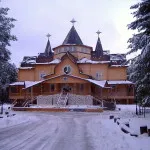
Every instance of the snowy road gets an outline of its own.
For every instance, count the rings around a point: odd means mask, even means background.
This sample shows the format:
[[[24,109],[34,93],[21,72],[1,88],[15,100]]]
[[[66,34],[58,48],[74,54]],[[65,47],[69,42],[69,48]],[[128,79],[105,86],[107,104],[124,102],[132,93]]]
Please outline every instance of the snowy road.
[[[87,130],[86,125],[89,120],[89,117],[85,117],[87,116],[87,114],[83,115],[83,113],[64,113],[60,115],[60,113],[56,113],[52,115],[51,113],[31,113],[33,114],[28,113],[28,114],[37,116],[35,120],[31,120],[27,122],[17,125],[5,128],[0,129],[0,149],[3,150],[34,150],[66,150],[81,150],[79,149],[85,150],[83,149],[88,150],[93,149],[91,145],[89,145],[90,142],[88,141]]]
[[[119,127],[113,121],[108,119],[109,117],[109,113],[81,113],[77,112],[61,113],[28,112],[23,112],[24,117],[29,117],[30,115],[31,119],[19,124],[4,128],[0,128],[0,150],[124,150],[131,149],[129,150],[135,149],[136,141],[138,144],[138,139],[125,134],[121,132]]]

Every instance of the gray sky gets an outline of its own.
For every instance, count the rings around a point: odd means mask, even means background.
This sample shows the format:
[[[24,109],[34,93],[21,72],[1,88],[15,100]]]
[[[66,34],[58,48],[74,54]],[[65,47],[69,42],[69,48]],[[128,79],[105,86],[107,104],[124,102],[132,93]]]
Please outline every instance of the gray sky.
[[[71,27],[70,19],[74,18],[77,22],[75,27],[84,44],[91,46],[95,49],[97,39],[97,35],[95,32],[99,29],[102,33],[100,37],[104,50],[110,50],[111,53],[127,53],[127,41],[134,32],[127,29],[127,24],[134,20],[131,14],[132,11],[129,9],[131,5],[135,3],[140,0],[1,0],[2,7],[10,7],[9,16],[18,20],[15,23],[15,27],[11,32],[16,35],[19,41],[13,42],[10,48],[9,48],[12,54],[11,57],[13,63],[18,67],[24,56],[36,56],[40,52],[44,52],[47,41],[46,34],[49,33],[52,35],[50,39],[52,48],[56,46],[61,45]]]

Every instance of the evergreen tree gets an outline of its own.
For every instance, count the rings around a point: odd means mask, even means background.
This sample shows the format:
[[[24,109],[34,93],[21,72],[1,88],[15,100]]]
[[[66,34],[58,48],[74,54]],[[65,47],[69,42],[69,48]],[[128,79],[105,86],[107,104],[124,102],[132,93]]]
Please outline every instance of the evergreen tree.
[[[0,7],[0,102],[3,103],[4,99],[5,101],[7,97],[8,99],[8,94],[7,89],[10,83],[16,81],[17,76],[16,67],[9,62],[11,53],[10,52],[7,48],[12,45],[9,44],[11,43],[9,42],[14,41],[18,39],[13,35],[11,34],[11,30],[14,26],[13,23],[15,20],[15,19],[8,17],[8,12],[9,8],[4,8]]]
[[[135,82],[136,90],[136,98],[140,104],[145,97],[150,96],[150,0],[141,0],[141,2],[130,7],[132,9],[136,10],[132,13],[135,19],[132,23],[128,25],[128,28],[137,31],[137,33],[133,35],[133,37],[129,39],[129,47],[131,50],[127,53],[129,54],[135,52],[139,50],[141,51],[141,53],[134,61],[129,68],[129,79]]]

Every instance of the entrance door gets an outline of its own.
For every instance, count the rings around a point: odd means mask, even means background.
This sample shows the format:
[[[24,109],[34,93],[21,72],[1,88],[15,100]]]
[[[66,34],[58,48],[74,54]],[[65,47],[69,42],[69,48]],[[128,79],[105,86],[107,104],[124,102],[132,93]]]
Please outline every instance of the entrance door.
[[[67,84],[63,84],[61,90],[61,92],[65,92],[66,93],[71,92],[72,89],[71,86],[70,86]]]

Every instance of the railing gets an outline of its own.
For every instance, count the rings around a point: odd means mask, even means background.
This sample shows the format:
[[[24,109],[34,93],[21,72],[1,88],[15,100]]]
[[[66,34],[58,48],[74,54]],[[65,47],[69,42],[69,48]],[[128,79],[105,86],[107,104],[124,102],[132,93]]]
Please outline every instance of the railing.
[[[68,99],[68,94],[67,92],[64,102],[65,107]]]
[[[99,99],[95,97],[93,97],[93,99],[101,103],[101,107],[103,107],[103,100]]]
[[[17,99],[15,99],[12,104],[14,106],[16,103],[17,105]]]
[[[60,93],[60,95],[57,101],[57,104],[58,106],[62,95],[62,93]]]
[[[66,97],[63,97],[64,95],[61,93],[58,99],[57,104],[59,106],[60,106],[62,102],[65,107],[68,99],[68,92],[65,96]],[[63,98],[64,98],[64,99],[63,100]]]
[[[104,100],[98,99],[100,98],[93,97],[93,99],[98,100],[96,101],[101,102],[101,107],[104,108],[105,106],[106,109],[113,110],[116,108],[116,102],[114,101],[115,102],[111,102]]]

